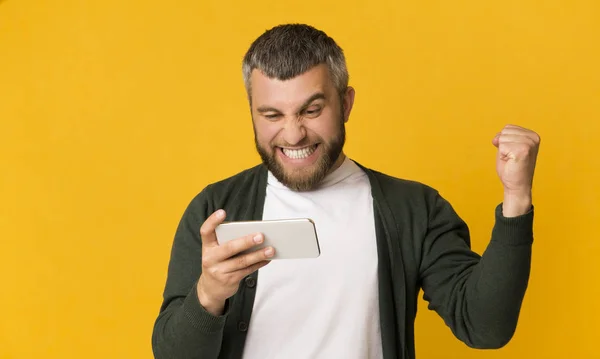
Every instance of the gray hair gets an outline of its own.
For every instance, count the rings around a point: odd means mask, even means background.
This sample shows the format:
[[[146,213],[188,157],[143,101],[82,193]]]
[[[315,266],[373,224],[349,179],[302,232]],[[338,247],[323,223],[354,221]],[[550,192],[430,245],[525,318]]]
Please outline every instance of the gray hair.
[[[251,102],[251,90],[250,77],[253,70],[258,69],[268,77],[284,81],[298,76],[320,64],[326,64],[331,77],[340,97],[344,94],[348,86],[349,77],[343,50],[337,45],[335,41],[324,32],[309,25],[301,24],[283,24],[275,27],[265,32],[254,41],[244,57],[242,66],[244,81],[248,97]]]

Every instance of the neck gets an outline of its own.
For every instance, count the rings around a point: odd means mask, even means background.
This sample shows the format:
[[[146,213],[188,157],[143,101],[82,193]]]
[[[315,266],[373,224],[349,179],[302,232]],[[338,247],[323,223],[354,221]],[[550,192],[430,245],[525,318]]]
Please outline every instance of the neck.
[[[328,173],[332,173],[333,172],[342,165],[342,164],[346,158],[345,154],[342,152],[341,152],[336,161],[329,171]]]

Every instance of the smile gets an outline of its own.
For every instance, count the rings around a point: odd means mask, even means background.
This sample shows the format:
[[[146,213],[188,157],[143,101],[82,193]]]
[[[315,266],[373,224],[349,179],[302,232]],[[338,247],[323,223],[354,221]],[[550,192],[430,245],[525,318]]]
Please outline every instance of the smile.
[[[297,149],[293,149],[281,148],[283,153],[288,157],[292,159],[303,159],[309,157],[316,149],[318,145],[311,145],[313,146],[308,146],[303,148]]]

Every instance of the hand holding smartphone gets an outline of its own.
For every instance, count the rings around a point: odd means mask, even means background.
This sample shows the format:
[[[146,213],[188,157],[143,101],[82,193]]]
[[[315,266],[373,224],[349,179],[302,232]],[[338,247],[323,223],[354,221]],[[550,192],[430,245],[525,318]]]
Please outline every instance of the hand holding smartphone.
[[[215,316],[221,315],[224,310],[226,300],[237,292],[241,280],[259,269],[269,264],[274,251],[272,247],[252,251],[256,246],[263,243],[265,237],[261,234],[253,233],[230,241],[225,245],[221,246],[217,241],[215,230],[224,220],[226,216],[225,210],[220,209],[209,216],[203,223],[200,229],[200,236],[202,243],[202,271],[196,286],[199,302],[207,311]],[[247,254],[240,255],[243,252]]]
[[[320,256],[320,251],[314,224],[310,219],[298,219],[267,221],[253,221],[224,223],[225,211],[219,210],[209,216],[200,228],[200,235],[202,242],[202,273],[197,283],[197,291],[200,304],[209,312],[218,317],[223,313],[226,300],[236,293],[239,287],[239,282],[245,277],[270,263],[271,259],[314,258]]]
[[[215,229],[217,240],[220,246],[231,240],[246,236],[255,233],[262,233],[264,237],[263,243],[252,248],[251,251],[266,247],[273,247],[275,250],[275,255],[270,259],[288,259],[315,258],[320,256],[320,249],[318,239],[314,222],[308,218],[291,219],[229,222],[219,224]]]

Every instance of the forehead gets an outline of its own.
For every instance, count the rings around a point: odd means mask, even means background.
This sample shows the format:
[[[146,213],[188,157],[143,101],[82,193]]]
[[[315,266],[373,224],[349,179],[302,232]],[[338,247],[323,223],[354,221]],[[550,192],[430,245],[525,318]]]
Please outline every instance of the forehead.
[[[324,63],[314,67],[302,74],[291,79],[283,80],[268,77],[258,69],[252,70],[250,81],[253,107],[267,104],[273,106],[278,106],[284,108],[297,105],[316,93],[321,92],[325,94],[326,98],[330,96],[334,87],[327,67]]]

